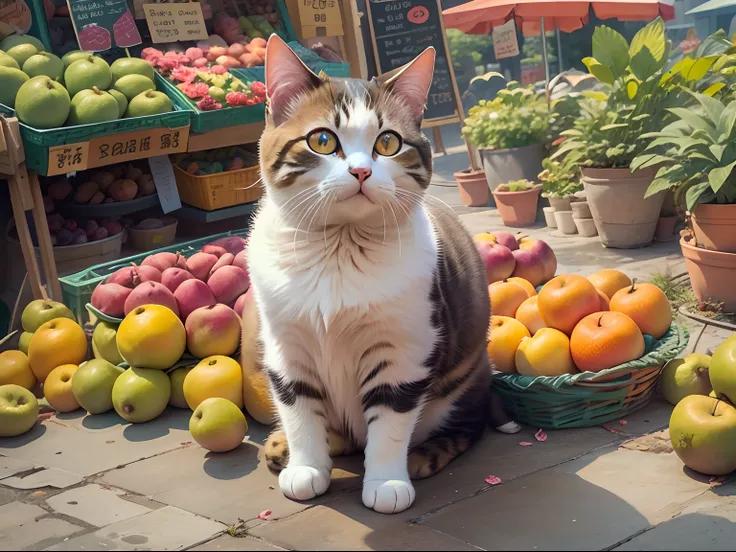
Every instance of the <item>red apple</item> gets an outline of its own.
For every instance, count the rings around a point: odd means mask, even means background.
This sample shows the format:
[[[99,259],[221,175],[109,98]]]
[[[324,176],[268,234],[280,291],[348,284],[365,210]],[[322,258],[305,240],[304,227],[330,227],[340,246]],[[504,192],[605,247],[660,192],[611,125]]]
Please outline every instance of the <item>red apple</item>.
[[[545,268],[541,258],[537,255],[530,251],[525,249],[518,249],[511,252],[515,259],[516,265],[512,276],[522,278],[530,282],[535,288],[545,282]]]
[[[523,237],[519,242],[519,249],[528,251],[540,260],[544,269],[541,283],[548,281],[554,277],[557,270],[557,260],[553,250],[546,242],[528,237]]]
[[[516,237],[512,234],[508,232],[499,232],[491,233],[495,238],[498,244],[502,245],[506,247],[512,251],[519,249],[519,244]]]
[[[486,268],[487,280],[489,284],[506,279],[514,272],[516,262],[512,253],[508,248],[497,243],[492,244],[475,240],[475,244]]]

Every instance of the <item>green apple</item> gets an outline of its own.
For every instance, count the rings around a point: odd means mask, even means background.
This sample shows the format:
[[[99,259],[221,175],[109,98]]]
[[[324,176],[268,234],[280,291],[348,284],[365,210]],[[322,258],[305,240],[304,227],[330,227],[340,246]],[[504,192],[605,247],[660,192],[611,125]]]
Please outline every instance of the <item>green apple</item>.
[[[164,411],[170,398],[171,389],[168,375],[161,370],[131,367],[116,379],[112,391],[112,402],[116,412],[127,421],[134,423],[141,423],[153,420]]]
[[[62,61],[64,64],[65,68],[72,64],[75,61],[86,58],[90,55],[89,52],[82,51],[78,50],[68,52],[62,56]]]
[[[117,331],[117,326],[104,321],[99,321],[95,327],[92,337],[92,346],[95,357],[105,360],[115,365],[119,365],[124,361],[118,350],[116,341]]]
[[[727,474],[736,470],[736,408],[723,401],[699,395],[691,395],[681,400],[673,410],[670,421],[670,438],[675,451],[687,467],[704,474],[718,476]]]
[[[19,339],[19,349],[27,355],[28,353],[28,349],[30,341],[33,336],[33,332],[23,332]]]
[[[189,409],[189,406],[186,401],[183,390],[184,380],[187,374],[191,371],[193,367],[181,367],[173,371],[169,374],[171,385],[171,396],[168,404],[177,408]]]
[[[724,396],[733,404],[736,400],[736,335],[732,335],[717,347],[712,356],[709,372],[711,385],[718,396]]]
[[[674,358],[666,364],[660,378],[662,393],[667,401],[675,405],[686,396],[693,395],[708,395],[712,390],[709,375],[709,368],[711,360],[710,355],[693,353],[681,358]]]
[[[151,90],[149,90],[136,96],[130,100],[125,116],[130,118],[144,116],[166,113],[172,111],[173,105],[170,99],[164,93]]]
[[[21,323],[25,332],[35,332],[40,326],[49,321],[58,318],[67,318],[76,321],[75,317],[70,309],[61,303],[49,300],[37,299],[28,304],[23,311],[21,318]]]
[[[52,79],[57,81],[61,81],[63,77],[65,67],[61,59],[53,54],[46,52],[41,52],[31,56],[23,63],[22,70],[31,78],[38,76],[47,76]]]
[[[195,410],[190,420],[189,427],[191,434],[200,446],[214,452],[226,452],[237,448],[243,440],[246,434],[248,426],[245,417],[240,409],[232,402],[223,398],[210,398],[203,401]]]
[[[103,359],[95,358],[83,364],[74,374],[72,378],[72,392],[79,405],[91,414],[100,414],[113,409],[112,394],[113,386],[118,377],[125,372],[125,369],[118,367]]]
[[[89,89],[96,87],[101,90],[107,90],[110,86],[112,82],[112,74],[109,66],[105,60],[98,56],[88,55],[73,62],[67,67],[64,74],[64,78],[70,97],[73,98],[76,94],[82,90]]]
[[[0,437],[11,437],[20,435],[27,432],[35,425],[39,411],[38,401],[32,392],[18,385],[12,384],[8,384],[0,386]]]

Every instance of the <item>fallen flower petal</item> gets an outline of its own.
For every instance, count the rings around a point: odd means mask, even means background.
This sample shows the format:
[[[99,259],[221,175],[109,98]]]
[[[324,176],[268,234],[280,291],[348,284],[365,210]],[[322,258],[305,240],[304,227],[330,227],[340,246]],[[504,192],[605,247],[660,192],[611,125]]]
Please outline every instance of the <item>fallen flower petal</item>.
[[[621,419],[623,420],[619,420],[619,424],[623,426],[627,425],[628,424],[627,420]]]
[[[492,475],[487,476],[484,481],[489,485],[494,486],[499,484],[503,482],[502,481],[499,477]]]
[[[532,442],[522,441],[523,442],[519,442],[519,446],[526,447],[533,446],[533,444]]]
[[[267,521],[271,519],[272,511],[267,509],[262,512],[258,514],[258,519],[265,520]]]
[[[722,485],[725,482],[726,478],[725,476],[715,477],[716,476],[709,478],[709,483],[711,487],[714,487]]]
[[[535,434],[535,439],[540,442],[544,442],[546,441],[548,437],[546,433],[541,429]]]

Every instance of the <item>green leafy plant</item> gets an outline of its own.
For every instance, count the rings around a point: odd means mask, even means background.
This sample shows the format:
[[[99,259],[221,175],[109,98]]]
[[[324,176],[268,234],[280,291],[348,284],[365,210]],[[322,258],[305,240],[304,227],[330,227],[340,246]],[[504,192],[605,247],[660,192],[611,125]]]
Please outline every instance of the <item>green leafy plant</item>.
[[[471,57],[474,65],[480,65],[487,60],[493,60],[493,40],[491,35],[474,35],[466,34],[456,29],[447,29],[446,35],[450,52],[453,62],[453,66],[456,70],[462,69],[461,58],[468,56]]]
[[[544,170],[537,176],[542,184],[544,192],[553,197],[565,197],[570,196],[583,189],[583,187],[580,177],[578,164],[574,161],[572,157],[568,156],[559,161],[557,161],[547,158],[542,161],[542,165]]]
[[[515,192],[526,191],[532,189],[535,185],[534,183],[525,179],[521,179],[523,180],[512,181],[505,184],[502,184],[497,187],[497,191],[506,192]]]
[[[515,81],[510,81],[505,89],[500,91],[495,99],[491,101],[483,100],[469,110],[462,132],[464,137],[474,146],[495,149],[517,148],[544,142],[548,139],[549,124],[551,115],[548,110],[544,94],[535,91],[532,86],[522,87]]]

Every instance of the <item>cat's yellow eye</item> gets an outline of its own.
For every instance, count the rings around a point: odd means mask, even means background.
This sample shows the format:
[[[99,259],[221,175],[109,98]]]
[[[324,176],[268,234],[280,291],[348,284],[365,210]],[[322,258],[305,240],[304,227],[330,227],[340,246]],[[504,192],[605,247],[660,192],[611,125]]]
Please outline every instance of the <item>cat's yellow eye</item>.
[[[318,154],[327,155],[334,153],[338,147],[338,140],[334,133],[326,129],[318,129],[308,135],[307,140],[309,147]]]
[[[386,131],[379,136],[375,143],[374,148],[375,152],[383,156],[393,156],[401,149],[402,143],[401,139],[398,134],[392,131]]]

